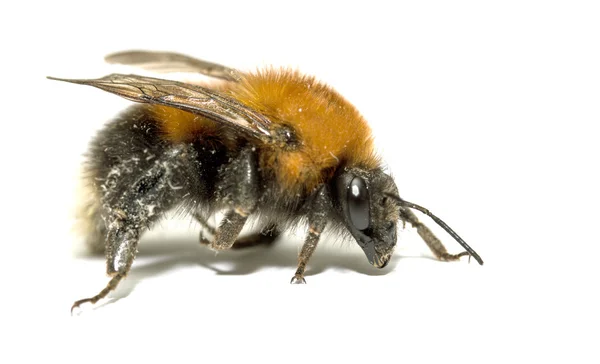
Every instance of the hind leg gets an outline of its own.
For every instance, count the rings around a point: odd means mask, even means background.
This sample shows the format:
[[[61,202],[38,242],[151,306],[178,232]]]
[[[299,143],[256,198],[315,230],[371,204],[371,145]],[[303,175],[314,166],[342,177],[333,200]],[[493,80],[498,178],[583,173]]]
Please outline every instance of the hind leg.
[[[213,141],[198,139],[192,143],[174,143],[164,139],[164,134],[160,128],[161,123],[146,105],[135,105],[104,127],[91,144],[84,170],[89,189],[85,201],[96,201],[83,210],[82,218],[90,228],[85,239],[101,242],[104,247],[107,265],[107,272],[111,279],[107,286],[95,296],[76,301],[73,308],[87,302],[95,303],[110,293],[129,272],[137,251],[138,242],[142,234],[147,230],[170,209],[177,205],[191,209],[205,202],[211,193],[207,187],[213,184],[218,172],[218,167],[227,157],[222,145]]]
[[[94,296],[76,301],[72,306],[72,310],[86,302],[95,303],[109,294],[128,273],[135,257],[140,236],[146,230],[167,211],[183,198],[196,185],[195,179],[197,175],[195,170],[188,170],[194,165],[196,158],[196,153],[192,146],[187,144],[166,147],[161,156],[157,157],[152,164],[139,164],[139,156],[133,156],[119,164],[115,165],[107,176],[101,188],[105,192],[102,201],[102,215],[107,230],[105,243],[107,264],[107,272],[112,278],[104,289]]]

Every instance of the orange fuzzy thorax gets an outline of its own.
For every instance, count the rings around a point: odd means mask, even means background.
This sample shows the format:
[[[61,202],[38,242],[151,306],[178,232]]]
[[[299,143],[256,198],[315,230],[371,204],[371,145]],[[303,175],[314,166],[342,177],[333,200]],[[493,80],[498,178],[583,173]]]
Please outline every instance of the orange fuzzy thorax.
[[[226,83],[218,86],[219,90],[228,94],[247,106],[267,116],[273,123],[285,125],[293,129],[301,145],[295,148],[283,148],[279,146],[266,146],[256,145],[260,150],[260,168],[266,171],[270,171],[282,188],[293,193],[309,192],[332,176],[337,167],[341,165],[361,167],[365,169],[376,169],[379,165],[379,160],[375,155],[369,126],[353,105],[332,89],[309,76],[305,76],[295,71],[269,69],[245,75],[239,83]],[[166,139],[176,143],[193,141],[199,139],[207,139],[219,140],[224,130],[214,122],[201,116],[167,106],[152,105],[149,110],[161,124],[161,129]],[[221,138],[220,142],[227,142]]]
[[[366,169],[378,168],[379,162],[374,153],[370,128],[356,108],[328,86],[318,82],[312,77],[302,75],[297,71],[269,69],[246,75],[239,84],[232,84],[230,94],[243,103],[269,117],[273,122],[287,125],[293,128],[301,143],[300,147],[294,150],[274,149],[267,153],[262,154],[261,167],[272,169],[283,188],[311,190],[327,179],[337,166],[343,163],[349,166],[360,166]]]

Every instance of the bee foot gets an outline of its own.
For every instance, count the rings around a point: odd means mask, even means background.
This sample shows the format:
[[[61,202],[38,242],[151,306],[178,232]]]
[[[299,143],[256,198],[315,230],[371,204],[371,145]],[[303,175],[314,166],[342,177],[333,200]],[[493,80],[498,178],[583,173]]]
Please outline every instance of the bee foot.
[[[455,261],[460,260],[461,257],[465,256],[469,256],[469,261],[470,259],[470,254],[466,251],[465,251],[458,254],[450,254],[446,253],[438,257],[439,260],[444,261]]]
[[[87,299],[82,299],[75,302],[73,304],[70,311],[71,312],[71,316],[79,316],[83,311],[82,307],[80,306],[83,304],[91,303],[92,304],[96,302],[91,298],[85,298]]]
[[[299,275],[296,275],[291,279],[290,284],[306,284],[306,281],[303,276]]]

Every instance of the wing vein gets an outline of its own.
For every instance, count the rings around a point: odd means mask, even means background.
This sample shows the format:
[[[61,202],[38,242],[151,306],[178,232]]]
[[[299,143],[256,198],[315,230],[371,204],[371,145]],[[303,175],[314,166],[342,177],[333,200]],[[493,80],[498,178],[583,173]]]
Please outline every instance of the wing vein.
[[[258,139],[264,143],[279,143],[283,141],[273,129],[278,126],[271,122],[267,117],[244,105],[237,100],[223,93],[196,85],[187,84],[175,81],[135,75],[112,74],[98,79],[63,79],[49,77],[50,79],[92,86],[134,101],[169,106],[207,117],[216,122],[227,127],[232,128],[248,136]]]

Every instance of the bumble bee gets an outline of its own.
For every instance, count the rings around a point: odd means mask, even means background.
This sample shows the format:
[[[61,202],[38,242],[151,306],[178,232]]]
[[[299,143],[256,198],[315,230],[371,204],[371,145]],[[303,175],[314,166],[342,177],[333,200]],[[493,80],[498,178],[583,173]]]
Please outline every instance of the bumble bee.
[[[305,283],[304,274],[308,262],[326,228],[350,235],[363,250],[370,264],[378,268],[386,267],[395,249],[397,221],[411,224],[439,260],[450,261],[469,255],[484,264],[478,254],[441,220],[424,208],[401,198],[393,179],[383,171],[380,160],[374,152],[370,128],[358,111],[335,90],[311,77],[292,70],[270,68],[248,73],[174,53],[164,52],[126,51],[107,56],[108,62],[165,70],[195,72],[220,80],[213,87],[135,75],[113,74],[97,79],[51,79],[92,86],[140,103],[131,107],[105,126],[92,141],[84,167],[84,181],[90,189],[87,202],[83,208],[89,244],[105,251],[109,283],[98,295],[76,301],[72,309],[86,302],[95,303],[114,289],[131,269],[140,236],[169,210],[178,207],[190,213],[213,235],[212,239],[201,238],[211,249],[220,250],[272,242],[280,232],[301,222],[308,223],[308,230],[292,283]],[[429,229],[410,210],[415,209],[428,215],[464,247],[466,251],[451,255]],[[237,239],[247,219],[252,216],[258,219],[262,231],[244,239]],[[209,225],[208,218],[216,213],[224,213],[224,218],[217,228]]]

